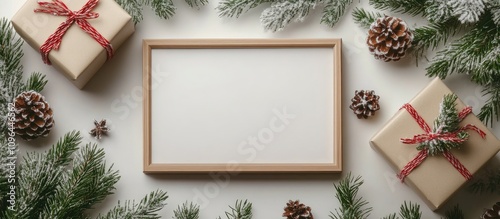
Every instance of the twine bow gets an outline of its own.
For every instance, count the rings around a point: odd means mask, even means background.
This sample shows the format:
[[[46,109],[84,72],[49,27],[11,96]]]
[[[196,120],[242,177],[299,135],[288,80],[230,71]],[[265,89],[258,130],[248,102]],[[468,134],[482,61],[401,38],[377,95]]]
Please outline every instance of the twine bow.
[[[56,16],[66,16],[68,19],[59,25],[55,32],[48,37],[48,38],[40,48],[40,53],[45,64],[52,64],[48,58],[48,57],[51,50],[58,50],[64,35],[72,24],[76,22],[80,28],[98,42],[107,52],[108,59],[113,56],[113,48],[109,41],[102,36],[95,28],[91,26],[87,19],[94,19],[99,17],[98,13],[92,11],[96,6],[100,0],[89,0],[79,11],[72,11],[60,0],[52,0],[52,2],[38,2],[41,8],[35,9],[34,12],[47,13]]]
[[[417,123],[423,129],[425,133],[416,135],[412,138],[402,138],[401,142],[405,144],[417,144],[428,141],[441,140],[460,143],[465,141],[468,139],[459,138],[458,134],[463,131],[468,130],[472,130],[478,133],[483,139],[486,135],[484,132],[474,125],[470,124],[464,126],[453,132],[442,132],[432,133],[432,130],[426,122],[410,104],[405,104],[402,108],[407,110]],[[410,174],[410,172],[422,163],[428,155],[428,149],[424,148],[417,154],[415,158],[408,163],[398,174],[398,178],[402,181]],[[462,176],[468,180],[472,179],[472,174],[467,169],[449,150],[443,151],[443,156],[460,172]],[[465,107],[458,115],[460,121],[462,121],[466,116],[472,112],[472,107]]]

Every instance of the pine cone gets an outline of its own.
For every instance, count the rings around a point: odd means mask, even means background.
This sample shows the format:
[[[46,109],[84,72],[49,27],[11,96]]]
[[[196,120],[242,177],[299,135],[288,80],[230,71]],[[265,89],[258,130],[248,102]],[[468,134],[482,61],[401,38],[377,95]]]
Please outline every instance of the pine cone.
[[[357,115],[358,119],[362,118],[366,119],[370,116],[374,115],[376,111],[380,109],[379,102],[379,96],[375,95],[375,91],[371,90],[366,90],[368,91],[362,90],[356,90],[355,92],[355,96],[351,99],[352,103],[349,108]]]
[[[399,18],[387,16],[382,18],[378,18],[375,22],[371,24],[370,29],[368,33],[367,43],[369,47],[370,53],[374,55],[376,59],[381,59],[387,62],[390,61],[397,61],[405,56],[406,51],[411,45],[413,38],[413,34],[409,30],[408,26],[404,21]]]
[[[484,214],[481,217],[481,219],[500,219],[500,202],[498,202],[490,209],[486,210]]]
[[[305,206],[305,205],[299,202],[299,200],[294,201],[290,200],[289,201],[286,205],[288,205],[284,208],[284,212],[282,216],[287,218],[288,219],[314,219],[309,206]]]
[[[14,99],[14,108],[15,106],[14,115],[15,113],[14,129],[15,133],[22,138],[29,141],[35,139],[40,136],[47,136],[54,124],[53,116],[53,112],[48,103],[46,102],[44,97],[40,94],[34,91],[28,91],[20,94]]]

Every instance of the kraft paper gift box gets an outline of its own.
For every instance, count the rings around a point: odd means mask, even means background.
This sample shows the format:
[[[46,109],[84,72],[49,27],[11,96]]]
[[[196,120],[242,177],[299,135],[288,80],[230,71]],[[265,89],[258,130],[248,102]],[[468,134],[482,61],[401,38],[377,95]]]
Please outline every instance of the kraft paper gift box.
[[[412,187],[432,210],[436,210],[443,206],[447,200],[451,198],[454,193],[468,182],[465,178],[441,153],[433,156],[428,156],[419,166],[412,170],[404,180],[405,183]],[[419,152],[416,148],[417,144],[404,144],[399,140],[402,138],[411,138],[417,134],[425,133],[406,109],[400,109],[379,132],[374,135],[370,141],[372,148],[379,152],[391,165],[396,171],[395,175],[400,172]],[[476,116],[471,113],[463,119],[459,126],[462,127],[468,124],[473,124],[486,133],[485,139],[476,132],[471,130],[466,131],[470,134],[469,140],[462,144],[461,149],[452,149],[451,152],[470,172],[473,175],[489,160],[500,150],[500,143],[496,137],[481,122]],[[440,104],[444,95],[453,93],[440,79],[434,79],[431,83],[409,102],[432,129],[435,118],[438,116]],[[465,107],[464,103],[458,98],[456,104],[459,112]]]
[[[52,50],[49,54],[49,59],[53,66],[62,73],[81,90],[85,85],[94,75],[107,60],[107,52],[98,42],[87,33],[82,30],[79,25],[75,22],[69,28],[62,38],[59,50]],[[32,47],[38,51],[44,43],[56,30],[62,22],[66,21],[67,16],[55,16],[52,14],[34,12],[35,9],[41,8],[37,0],[28,0],[11,20],[13,26],[19,35]],[[126,12],[113,0],[100,0],[92,11],[98,13],[98,17],[85,20],[93,27],[106,39],[110,42],[115,53],[120,46],[134,31],[134,25],[131,16]],[[89,0],[61,0],[72,11],[79,11]],[[53,3],[53,0],[38,0],[40,1]]]

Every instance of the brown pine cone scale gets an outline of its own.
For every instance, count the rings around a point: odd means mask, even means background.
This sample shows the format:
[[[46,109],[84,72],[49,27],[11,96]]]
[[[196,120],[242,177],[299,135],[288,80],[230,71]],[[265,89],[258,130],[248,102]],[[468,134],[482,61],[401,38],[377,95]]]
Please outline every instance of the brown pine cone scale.
[[[362,119],[363,118],[365,119],[376,114],[374,113],[380,109],[379,102],[379,96],[375,95],[375,91],[371,90],[356,90],[355,92],[355,96],[351,99],[352,103],[350,106],[350,108],[356,115],[358,119]]]
[[[14,125],[14,130],[17,136],[29,141],[37,138],[41,136],[47,136],[52,128],[54,124],[53,116],[53,112],[50,106],[45,100],[44,96],[34,91],[28,91],[20,94],[14,99],[14,112],[15,116]]]
[[[404,57],[408,48],[410,48],[413,40],[413,35],[410,31],[408,25],[404,21],[399,18],[387,16],[379,18],[373,23],[371,24],[370,29],[368,33],[367,43],[369,48],[370,53],[374,55],[376,59],[380,59],[386,61],[397,61]]]
[[[481,217],[481,219],[500,219],[500,202],[498,202],[490,209],[486,210],[484,214]]]
[[[305,205],[298,200],[294,201],[290,200],[289,201],[284,209],[284,212],[282,216],[287,218],[288,219],[314,219],[310,207]]]

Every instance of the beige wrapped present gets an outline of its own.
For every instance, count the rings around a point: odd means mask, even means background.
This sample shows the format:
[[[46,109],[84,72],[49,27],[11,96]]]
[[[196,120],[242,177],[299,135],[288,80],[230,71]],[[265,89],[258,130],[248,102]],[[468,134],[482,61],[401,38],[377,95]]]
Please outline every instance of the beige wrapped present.
[[[48,57],[53,66],[61,72],[80,89],[85,85],[107,60],[107,51],[93,38],[87,33],[83,31],[79,25],[73,23],[69,28],[62,38],[59,50],[51,50]],[[34,10],[41,8],[37,0],[28,0],[12,19],[12,24],[19,35],[32,47],[38,51],[44,43],[68,17],[44,13],[35,13]],[[112,47],[115,52],[120,46],[134,31],[134,26],[131,16],[126,12],[113,0],[100,0],[92,11],[98,14],[98,18],[86,19],[90,25],[94,28],[106,39],[110,42]],[[89,0],[61,0],[72,11],[79,11]],[[39,0],[46,2],[53,3],[53,0]]]
[[[458,190],[467,182],[466,178],[441,154],[433,156],[429,156],[417,167],[411,171],[404,181],[416,191],[432,210],[440,208]],[[411,138],[417,134],[424,134],[423,130],[407,110],[401,108],[393,117],[370,141],[371,146],[385,158],[398,173],[420,152],[416,148],[417,144],[404,144],[399,140],[402,138]],[[474,125],[487,134],[484,139],[476,132],[471,130],[467,131],[470,135],[469,140],[462,144],[461,148],[451,150],[451,152],[466,169],[473,175],[489,160],[500,150],[500,143],[496,137],[481,122],[475,115],[469,114],[460,124],[461,127],[470,124]],[[452,93],[448,87],[439,79],[435,79],[411,101],[409,102],[431,128],[435,119],[439,113],[439,107],[444,95]],[[457,99],[457,110],[460,112],[465,106],[461,100]]]

